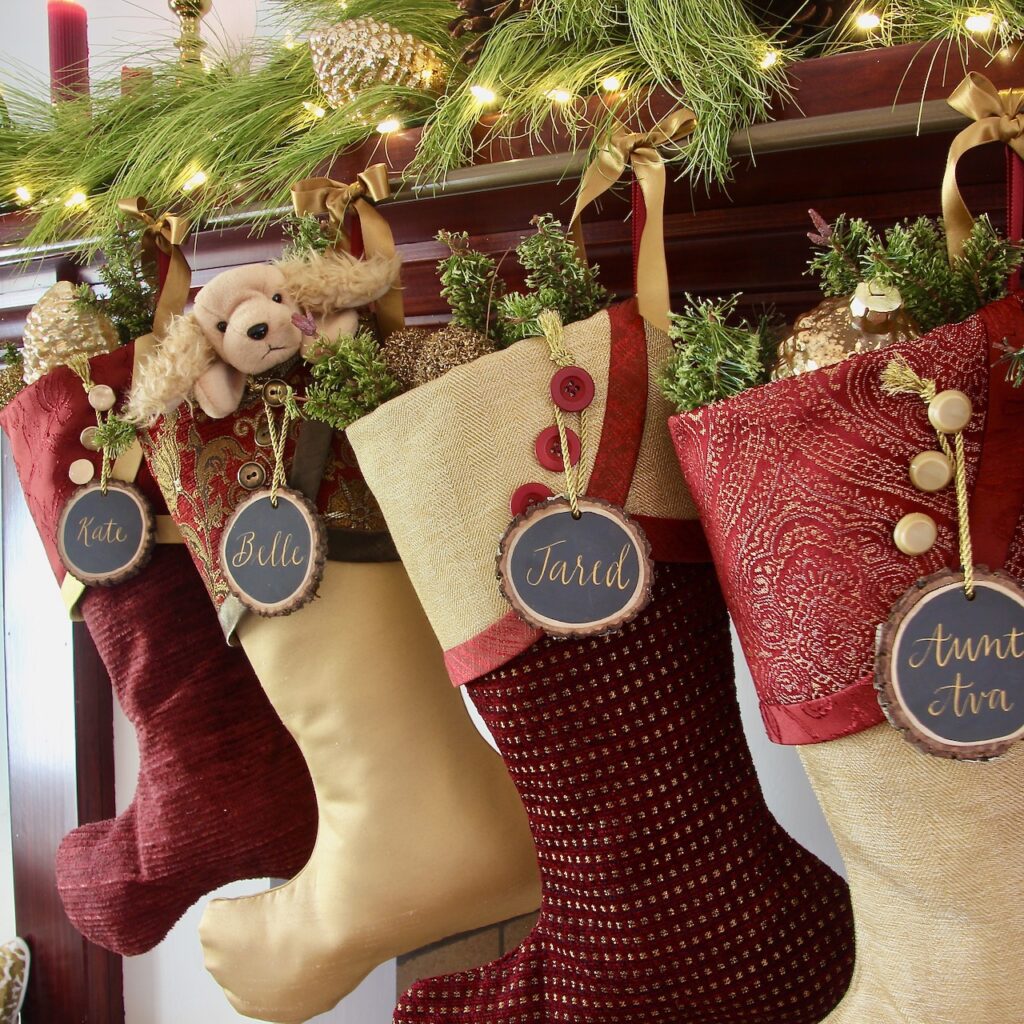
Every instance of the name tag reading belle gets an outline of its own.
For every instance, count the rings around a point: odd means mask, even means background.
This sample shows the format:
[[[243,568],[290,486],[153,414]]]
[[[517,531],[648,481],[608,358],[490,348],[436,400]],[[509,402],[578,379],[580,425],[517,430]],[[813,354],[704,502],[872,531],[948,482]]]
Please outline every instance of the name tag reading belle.
[[[903,731],[911,742],[937,756],[967,760],[985,760],[1003,753],[1024,734],[1024,590],[1006,574],[975,570],[973,599],[966,598],[962,573],[945,570],[918,582],[896,605],[888,622],[879,629],[875,682],[883,709],[892,724]]]
[[[580,637],[614,632],[638,615],[650,600],[653,571],[650,546],[641,528],[622,510],[598,499],[579,499],[580,519],[574,519],[568,499],[557,497],[535,505],[514,520],[501,540],[497,564],[499,584],[505,597],[524,621],[553,636]]]
[[[69,573],[88,586],[109,586],[124,581],[137,573],[151,557],[154,540],[154,521],[147,500],[133,485],[117,481],[108,481],[105,490],[99,482],[88,484],[76,490],[62,511],[58,527],[57,540],[60,559]]]
[[[276,506],[268,488],[256,491],[240,504],[227,524],[221,541],[220,564],[231,590],[247,608],[263,616],[284,615],[296,610],[315,596],[322,578],[326,554],[326,532],[322,521],[315,508],[301,493],[281,487],[276,494]]]

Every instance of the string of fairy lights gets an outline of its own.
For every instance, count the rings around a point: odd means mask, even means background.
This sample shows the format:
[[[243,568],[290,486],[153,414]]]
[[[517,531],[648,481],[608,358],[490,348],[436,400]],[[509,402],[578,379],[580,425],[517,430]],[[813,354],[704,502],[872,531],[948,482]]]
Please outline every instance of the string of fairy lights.
[[[851,13],[846,24],[860,36],[861,45],[871,45],[874,37],[881,41],[886,18],[896,16],[885,11],[867,7]],[[1006,27],[1006,22],[993,10],[977,8],[957,13],[960,25],[968,34],[981,40]],[[498,91],[488,83],[472,82],[467,89],[482,111],[499,107],[501,99]],[[186,195],[200,189],[209,182],[209,175],[201,168],[192,165],[182,173],[179,190]],[[373,126],[380,136],[393,136],[407,128],[400,114],[387,114]],[[617,74],[610,72],[597,82],[595,91],[612,98],[623,93],[624,83]],[[300,102],[303,114],[316,122],[327,115],[329,103],[321,96]],[[785,51],[773,46],[766,46],[757,63],[762,70],[768,71],[786,59]],[[569,104],[582,97],[566,88],[547,89],[544,95],[554,106]],[[63,205],[68,211],[79,212],[88,206],[89,198],[83,189],[77,188],[68,193]],[[19,183],[12,190],[16,202],[23,207],[31,206],[35,197],[30,187]],[[290,31],[283,36],[282,45],[288,51],[307,44]],[[428,68],[421,72],[426,84],[432,74],[432,69]],[[1008,47],[998,54],[1007,59],[1014,56]],[[339,0],[338,6],[341,11],[347,10],[347,0]]]

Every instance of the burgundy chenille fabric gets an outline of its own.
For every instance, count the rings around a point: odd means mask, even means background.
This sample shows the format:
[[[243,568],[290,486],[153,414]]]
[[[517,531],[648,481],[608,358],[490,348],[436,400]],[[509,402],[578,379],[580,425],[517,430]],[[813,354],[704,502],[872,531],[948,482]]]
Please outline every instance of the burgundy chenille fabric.
[[[517,950],[479,969],[420,982],[401,998],[394,1019],[397,1024],[807,1024],[821,1020],[846,991],[853,965],[852,916],[844,882],[787,835],[766,808],[743,733],[735,695],[728,618],[710,566],[658,563],[653,601],[637,620],[612,636],[574,641],[546,638],[469,686],[467,691],[492,732],[527,811],[539,858],[544,890],[538,926]]]
[[[215,611],[183,545],[157,545],[150,563],[136,577],[113,587],[88,589],[79,606],[125,713],[137,732],[140,762],[136,794],[126,811],[113,820],[89,823],[68,833],[57,853],[57,883],[70,921],[91,941],[126,956],[145,952],[159,942],[189,906],[209,891],[239,878],[293,875],[306,860],[315,840],[316,812],[311,782],[300,752],[271,707],[242,652],[225,645]],[[60,508],[74,489],[67,468],[74,459],[90,458],[98,468],[99,456],[83,449],[78,435],[96,420],[78,376],[60,367],[20,393],[0,415],[30,509],[58,580],[65,576],[54,546]],[[124,396],[131,378],[132,346],[90,360],[92,379]],[[165,511],[158,489],[143,466],[137,481],[157,514]]]
[[[699,509],[724,593],[758,690],[764,722],[771,740],[788,744],[820,743],[865,730],[885,720],[873,686],[876,630],[895,602],[917,579],[959,563],[955,487],[925,494],[913,485],[906,469],[915,454],[938,447],[924,402],[911,396],[886,396],[881,387],[881,372],[897,353],[923,377],[936,380],[938,389],[955,388],[968,394],[975,412],[964,433],[974,563],[1016,571],[1011,551],[1024,535],[1019,519],[1024,495],[1024,464],[1019,451],[1024,392],[1008,382],[1004,348],[1024,346],[1024,292],[989,305],[963,323],[940,327],[919,340],[856,356],[835,365],[758,388],[671,420],[669,425],[684,474]],[[936,545],[919,558],[901,554],[893,542],[893,527],[910,512],[927,512],[939,527]]]

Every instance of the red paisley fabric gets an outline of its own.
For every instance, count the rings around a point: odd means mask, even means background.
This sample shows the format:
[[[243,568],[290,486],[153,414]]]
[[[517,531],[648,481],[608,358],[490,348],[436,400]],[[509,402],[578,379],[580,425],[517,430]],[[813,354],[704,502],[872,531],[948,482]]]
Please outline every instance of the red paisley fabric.
[[[121,706],[137,732],[141,765],[134,800],[117,819],[84,824],[64,838],[57,855],[57,884],[70,920],[89,940],[126,956],[144,952],[158,943],[186,909],[204,894],[234,879],[291,875],[305,862],[316,838],[316,808],[311,782],[300,752],[271,707],[242,652],[225,645],[219,623],[185,550],[179,546],[158,546],[149,565],[139,575],[115,587],[88,589],[80,607]],[[68,480],[68,465],[77,458],[100,459],[80,445],[80,430],[96,421],[78,376],[60,367],[20,393],[0,416],[0,424],[8,436],[27,502],[58,579],[66,575],[55,550],[55,533],[60,510],[75,486]],[[92,378],[124,396],[130,381],[134,351],[128,347],[91,360]],[[158,513],[163,511],[159,490],[143,466],[137,481]]]
[[[851,358],[839,364],[759,388],[670,421],[670,428],[684,474],[702,516],[716,568],[760,697],[762,716],[771,739],[783,744],[817,743],[862,730],[885,720],[873,687],[872,669],[876,627],[887,618],[891,605],[917,578],[959,564],[954,487],[929,495],[913,487],[906,468],[915,454],[938,446],[923,402],[911,396],[889,397],[881,391],[880,372],[898,351],[921,376],[969,394],[975,411],[964,436],[976,563],[999,569],[1012,547],[1008,569],[1021,572],[1019,519],[1024,492],[1019,446],[1024,420],[1022,396],[1006,384],[1000,344],[1024,345],[1024,311],[1020,294],[989,306],[964,323],[941,328],[916,341]],[[891,536],[898,519],[915,510],[929,513],[938,524],[939,538],[932,550],[917,559],[899,553]]]
[[[822,1020],[846,991],[853,965],[852,917],[845,883],[787,835],[767,810],[743,733],[735,693],[728,621],[712,568],[707,566],[657,564],[653,601],[637,619],[612,636],[570,641],[547,638],[466,688],[495,739],[529,816],[541,870],[543,899],[538,925],[519,948],[482,968],[417,983],[399,1002],[394,1018],[397,1024],[806,1024]]]

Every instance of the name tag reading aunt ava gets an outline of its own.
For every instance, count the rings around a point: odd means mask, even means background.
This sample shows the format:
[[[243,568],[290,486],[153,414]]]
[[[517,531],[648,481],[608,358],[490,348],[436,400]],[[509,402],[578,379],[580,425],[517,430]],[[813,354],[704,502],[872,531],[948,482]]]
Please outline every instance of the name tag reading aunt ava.
[[[255,491],[235,510],[224,531],[221,542],[220,563],[231,591],[246,607],[262,616],[286,615],[301,607],[315,596],[322,578],[326,556],[326,530],[314,506],[301,493],[285,488],[277,489],[276,508],[269,488]]]
[[[151,556],[155,537],[154,522],[148,502],[137,488],[127,483],[110,480],[104,489],[100,482],[90,483],[77,489],[63,508],[58,525],[57,542],[59,556],[68,572],[83,583],[90,586],[111,586],[131,578],[143,568]]]
[[[581,518],[575,519],[568,499],[556,497],[534,505],[515,518],[501,540],[496,569],[502,593],[524,621],[553,636],[568,637],[592,636],[616,631],[637,616],[650,601],[653,570],[649,544],[640,526],[618,507],[597,499],[581,498],[578,503]]]
[[[1024,590],[1006,574],[974,569],[974,598],[965,596],[963,573],[944,570],[917,582],[895,605],[888,621],[880,627],[876,659],[875,683],[881,704],[891,724],[905,733],[906,738],[930,754],[954,759],[986,760],[1003,753],[1024,734]]]

